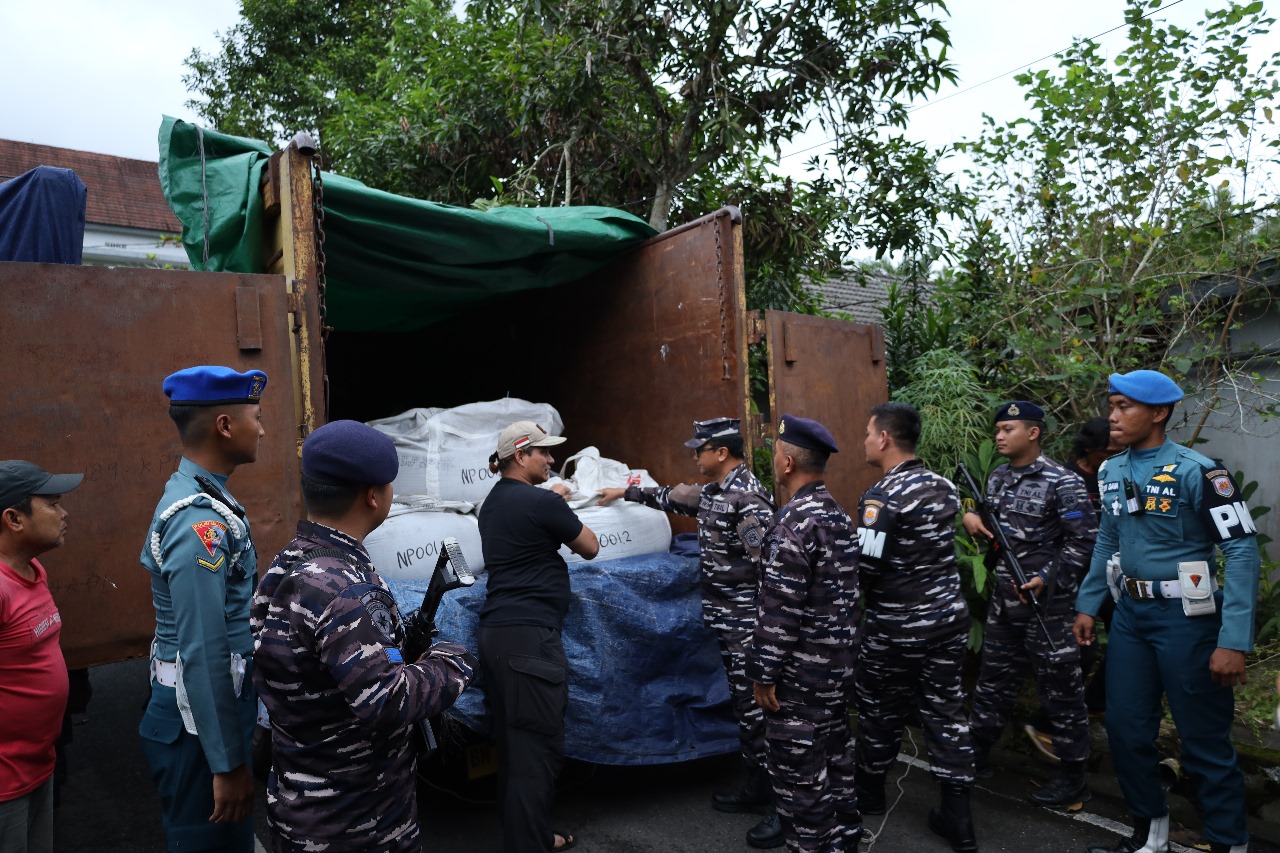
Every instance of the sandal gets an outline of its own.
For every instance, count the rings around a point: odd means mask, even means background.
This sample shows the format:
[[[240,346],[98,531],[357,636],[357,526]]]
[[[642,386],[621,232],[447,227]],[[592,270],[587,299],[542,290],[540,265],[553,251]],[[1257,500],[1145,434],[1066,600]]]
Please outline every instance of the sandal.
[[[554,842],[552,850],[558,852],[568,850],[574,847],[577,843],[576,839],[573,835],[563,832],[557,830],[553,830],[553,838],[563,843],[555,844]]]

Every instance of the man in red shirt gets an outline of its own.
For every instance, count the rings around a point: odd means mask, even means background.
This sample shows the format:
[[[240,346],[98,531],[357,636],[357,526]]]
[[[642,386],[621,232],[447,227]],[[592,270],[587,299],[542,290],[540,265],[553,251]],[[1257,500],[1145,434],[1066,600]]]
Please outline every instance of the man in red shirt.
[[[0,719],[4,734],[0,739],[0,851],[23,850],[32,853],[52,853],[54,745],[60,733],[68,695],[68,675],[59,644],[61,620],[47,584],[46,572],[36,557],[61,545],[65,538],[67,513],[60,503],[61,495],[76,488],[83,480],[83,474],[51,475],[28,461],[0,460]]]

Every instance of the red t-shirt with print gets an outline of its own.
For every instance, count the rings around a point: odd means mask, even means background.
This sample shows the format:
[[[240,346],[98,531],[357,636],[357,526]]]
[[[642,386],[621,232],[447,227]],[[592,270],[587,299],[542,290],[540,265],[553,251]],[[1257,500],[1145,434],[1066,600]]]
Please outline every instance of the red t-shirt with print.
[[[46,572],[37,560],[30,562],[36,573],[34,580],[28,580],[4,563],[0,563],[0,803],[24,796],[43,784],[53,772],[55,761],[55,742],[61,731],[68,695],[68,674],[59,643],[61,619],[48,587]]]

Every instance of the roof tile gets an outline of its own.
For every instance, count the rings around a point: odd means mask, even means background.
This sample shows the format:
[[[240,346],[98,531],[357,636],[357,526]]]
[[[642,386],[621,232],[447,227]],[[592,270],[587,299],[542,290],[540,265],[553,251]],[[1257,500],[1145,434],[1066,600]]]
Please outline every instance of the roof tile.
[[[181,233],[181,225],[171,210],[161,190],[158,175],[158,164],[154,162],[9,140],[0,140],[0,183],[8,180],[41,165],[72,169],[88,188],[86,219],[88,223],[142,229],[164,233]]]

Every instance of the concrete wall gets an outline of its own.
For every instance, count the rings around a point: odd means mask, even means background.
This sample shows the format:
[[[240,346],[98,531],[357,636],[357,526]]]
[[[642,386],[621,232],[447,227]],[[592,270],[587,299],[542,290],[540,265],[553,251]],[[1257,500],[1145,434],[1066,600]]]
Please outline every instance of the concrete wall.
[[[1257,380],[1238,387],[1220,387],[1221,399],[1216,411],[1209,415],[1194,449],[1223,463],[1231,472],[1242,471],[1245,483],[1253,479],[1259,484],[1250,501],[1251,507],[1268,506],[1273,509],[1257,521],[1259,532],[1267,534],[1273,541],[1267,548],[1271,558],[1280,558],[1280,417],[1265,418],[1258,414],[1259,409],[1280,397],[1280,357],[1270,356],[1253,358],[1249,365],[1250,370],[1258,374]],[[1276,352],[1280,345],[1280,310],[1272,304],[1262,312],[1249,317],[1241,328],[1232,332],[1232,349],[1240,354],[1255,348]],[[1174,440],[1186,442],[1202,417],[1208,393],[1202,393],[1184,400],[1171,435]]]

